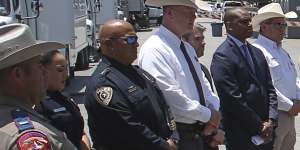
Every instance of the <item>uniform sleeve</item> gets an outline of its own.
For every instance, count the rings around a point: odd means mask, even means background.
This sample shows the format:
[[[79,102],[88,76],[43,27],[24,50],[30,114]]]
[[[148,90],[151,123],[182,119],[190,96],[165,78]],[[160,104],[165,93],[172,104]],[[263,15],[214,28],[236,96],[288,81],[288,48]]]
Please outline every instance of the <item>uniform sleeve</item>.
[[[198,100],[193,100],[188,97],[186,93],[184,93],[181,86],[178,82],[175,77],[176,73],[175,69],[172,69],[177,65],[168,63],[171,58],[158,52],[158,50],[145,48],[144,51],[149,53],[140,53],[138,60],[138,64],[141,68],[145,70],[155,77],[157,82],[165,97],[167,102],[169,105],[175,117],[175,121],[177,116],[183,116],[192,120],[197,120],[203,122],[208,122],[211,116],[210,110],[206,107],[201,105]]]
[[[127,98],[117,89],[112,87],[113,95],[107,107],[101,104],[94,98],[96,93],[89,95],[87,101],[89,102],[85,104],[90,119],[92,118],[97,120],[93,120],[93,125],[89,120],[89,126],[95,126],[89,129],[95,137],[99,138],[99,136],[106,136],[108,140],[106,143],[109,142],[109,139],[113,140],[116,147],[120,148],[121,144],[128,145],[137,149],[150,150],[167,150],[168,146],[167,142],[162,138],[157,135],[149,128],[146,125],[139,121],[139,119],[134,112],[135,107],[129,104]],[[99,142],[97,138],[95,142]],[[94,140],[96,138],[91,138]]]
[[[63,133],[55,134],[53,134],[53,132],[49,130],[49,133],[44,132],[44,133],[39,130],[33,129],[35,130],[28,130],[17,136],[8,136],[3,133],[0,130],[0,134],[3,139],[2,142],[6,144],[0,144],[0,149],[17,150],[29,149],[33,149],[38,147],[43,149],[44,150],[53,150],[51,149],[60,150],[76,150],[76,148],[67,138]]]
[[[260,132],[260,128],[262,121],[260,117],[256,114],[256,112],[246,105],[246,103],[244,99],[240,90],[240,87],[237,81],[234,69],[235,67],[231,64],[232,62],[225,56],[219,53],[215,53],[213,57],[211,67],[211,71],[219,97],[221,97],[222,105],[223,109],[226,110],[226,113],[230,113],[233,117],[238,119],[242,126],[246,128],[245,130],[249,131],[252,135],[256,135]]]

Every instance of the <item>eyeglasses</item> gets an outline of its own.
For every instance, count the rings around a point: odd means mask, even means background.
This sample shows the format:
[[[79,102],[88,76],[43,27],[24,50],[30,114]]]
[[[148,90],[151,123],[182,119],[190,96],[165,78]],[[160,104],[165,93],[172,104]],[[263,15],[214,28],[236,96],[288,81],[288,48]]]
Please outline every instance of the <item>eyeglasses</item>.
[[[128,43],[126,44],[132,45],[136,44],[138,39],[138,37],[136,36],[124,36],[126,37],[122,37],[114,38],[113,37],[110,39],[122,39]]]
[[[266,24],[272,25],[273,28],[277,30],[282,29],[287,27],[287,23],[268,23]]]
[[[56,71],[61,73],[62,72],[66,71],[67,70],[67,66],[65,65],[61,65],[59,64],[55,66]]]

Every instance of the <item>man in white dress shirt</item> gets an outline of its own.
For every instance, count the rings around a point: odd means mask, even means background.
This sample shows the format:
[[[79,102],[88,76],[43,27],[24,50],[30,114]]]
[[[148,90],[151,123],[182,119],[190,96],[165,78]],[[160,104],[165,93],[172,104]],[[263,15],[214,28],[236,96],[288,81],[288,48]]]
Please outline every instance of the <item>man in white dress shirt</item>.
[[[158,6],[163,6],[163,20],[158,32],[157,32],[148,39],[141,48],[138,57],[138,65],[143,69],[147,71],[156,78],[157,82],[173,112],[180,138],[178,146],[179,150],[202,150],[203,146],[201,134],[207,136],[217,134],[215,132],[219,125],[221,117],[219,110],[220,103],[218,98],[212,91],[209,83],[205,77],[197,60],[197,56],[193,47],[189,44],[181,40],[182,35],[192,30],[195,18],[196,18],[195,13],[198,7],[191,0],[166,0],[162,1],[152,0],[147,0],[146,3]],[[201,95],[199,91],[202,91],[202,94],[205,105],[201,105]],[[195,79],[200,80],[202,90],[199,90],[199,86]],[[185,55],[182,49],[185,49]],[[195,72],[191,72],[193,68]]]
[[[294,63],[287,52],[282,48],[282,41],[285,34],[286,26],[287,26],[285,18],[290,16],[283,14],[282,9],[278,3],[272,3],[263,7],[258,11],[258,15],[253,18],[253,25],[255,30],[259,29],[260,33],[258,38],[253,45],[258,48],[262,51],[267,61],[270,71],[272,79],[276,92],[278,99],[278,109],[279,111],[278,126],[275,130],[275,137],[274,150],[293,150],[296,141],[295,122],[294,118],[297,116],[300,109],[300,87],[299,80],[296,72]]]

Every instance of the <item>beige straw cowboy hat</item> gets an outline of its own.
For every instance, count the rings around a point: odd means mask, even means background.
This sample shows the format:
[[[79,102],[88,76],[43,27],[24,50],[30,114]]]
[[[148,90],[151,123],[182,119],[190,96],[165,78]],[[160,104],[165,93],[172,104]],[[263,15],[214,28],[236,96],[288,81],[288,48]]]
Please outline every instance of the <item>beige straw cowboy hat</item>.
[[[33,36],[28,26],[23,24],[19,24],[15,23],[17,24],[12,24],[0,26],[0,69],[6,68],[27,60],[28,60],[43,53],[58,49],[64,48],[65,46],[63,44],[56,42],[37,41]]]
[[[265,20],[272,18],[282,17],[287,18],[297,18],[297,14],[296,13],[292,11],[285,14],[284,14],[282,9],[279,3],[271,3],[263,7],[258,10],[258,14],[252,18],[252,23],[254,32],[255,31],[259,31],[260,27],[260,24]]]
[[[196,9],[200,8],[198,9],[202,9],[205,10],[209,8],[207,7],[210,7],[207,3],[201,0],[146,0],[146,5],[155,6],[159,7],[171,5],[179,5],[191,7]]]

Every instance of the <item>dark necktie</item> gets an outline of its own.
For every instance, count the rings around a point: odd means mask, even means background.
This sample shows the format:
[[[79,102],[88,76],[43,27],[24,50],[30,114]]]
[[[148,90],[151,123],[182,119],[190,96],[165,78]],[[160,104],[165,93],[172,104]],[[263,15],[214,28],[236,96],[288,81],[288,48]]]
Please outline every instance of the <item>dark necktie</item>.
[[[242,48],[242,52],[247,61],[250,66],[250,67],[254,74],[255,72],[253,60],[251,56],[248,48],[246,44],[244,44],[240,47]]]
[[[198,93],[200,100],[200,104],[204,106],[206,106],[205,103],[205,101],[202,88],[201,83],[199,79],[193,64],[190,57],[189,56],[187,52],[183,42],[181,40],[180,48],[188,64],[190,72],[191,72],[194,82],[197,88]]]

